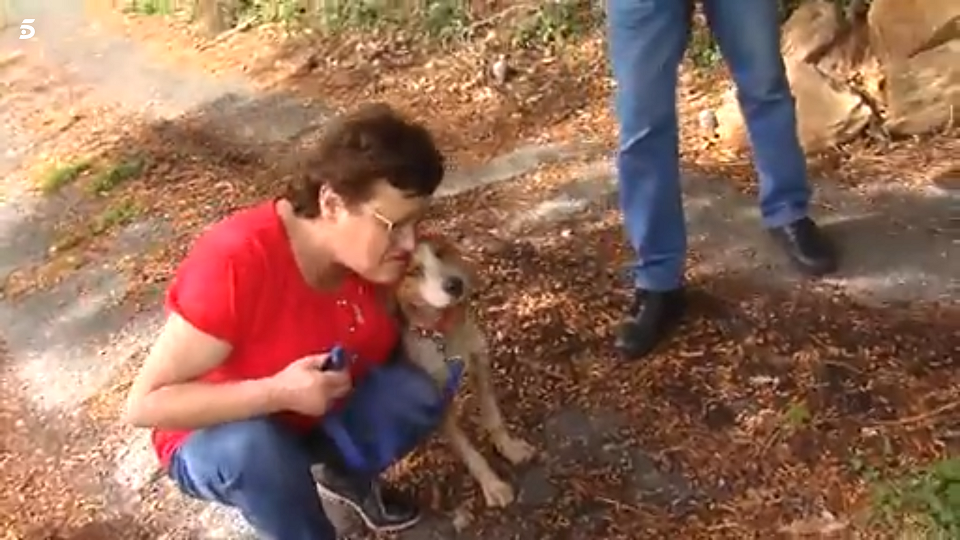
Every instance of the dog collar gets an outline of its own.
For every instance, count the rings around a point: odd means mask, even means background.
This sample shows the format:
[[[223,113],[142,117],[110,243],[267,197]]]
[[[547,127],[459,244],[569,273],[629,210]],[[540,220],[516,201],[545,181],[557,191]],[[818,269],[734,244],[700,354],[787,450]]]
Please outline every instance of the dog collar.
[[[416,329],[422,337],[433,341],[441,352],[445,352],[446,334],[458,320],[463,311],[463,307],[458,306],[442,311],[436,321],[431,326],[417,326]]]
[[[437,330],[426,328],[416,328],[421,338],[432,341],[442,355],[446,352],[446,342],[444,333]]]

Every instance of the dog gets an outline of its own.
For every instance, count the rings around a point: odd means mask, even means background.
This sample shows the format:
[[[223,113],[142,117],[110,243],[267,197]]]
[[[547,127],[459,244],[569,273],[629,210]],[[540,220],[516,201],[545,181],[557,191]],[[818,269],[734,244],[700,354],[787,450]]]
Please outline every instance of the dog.
[[[430,374],[441,388],[445,387],[452,373],[454,358],[462,360],[462,381],[471,383],[479,401],[480,422],[489,435],[496,450],[513,465],[531,460],[537,454],[533,446],[511,434],[506,425],[497,400],[486,338],[475,321],[469,305],[477,278],[472,266],[453,243],[435,235],[418,239],[406,273],[398,285],[395,298],[400,318],[404,322],[403,345],[408,358]],[[458,407],[452,405],[445,415],[441,431],[475,480],[480,484],[487,507],[504,507],[513,502],[515,494],[511,485],[501,479],[463,431],[458,423]]]

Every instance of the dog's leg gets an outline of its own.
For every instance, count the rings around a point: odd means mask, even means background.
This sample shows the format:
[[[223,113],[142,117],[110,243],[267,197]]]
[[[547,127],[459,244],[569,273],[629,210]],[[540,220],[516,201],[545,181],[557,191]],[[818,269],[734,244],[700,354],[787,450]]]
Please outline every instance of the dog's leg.
[[[472,355],[474,372],[473,377],[476,382],[476,389],[478,396],[480,409],[481,423],[488,432],[494,445],[499,453],[513,464],[519,464],[530,460],[536,453],[535,448],[525,441],[511,435],[508,430],[499,406],[493,385],[491,369],[489,356],[485,353]]]
[[[487,460],[477,450],[463,431],[456,423],[455,414],[451,411],[444,420],[443,429],[444,433],[454,450],[464,463],[472,476],[477,480],[481,487],[487,506],[492,507],[503,507],[509,505],[514,499],[514,493],[512,487],[501,479],[491,467]]]

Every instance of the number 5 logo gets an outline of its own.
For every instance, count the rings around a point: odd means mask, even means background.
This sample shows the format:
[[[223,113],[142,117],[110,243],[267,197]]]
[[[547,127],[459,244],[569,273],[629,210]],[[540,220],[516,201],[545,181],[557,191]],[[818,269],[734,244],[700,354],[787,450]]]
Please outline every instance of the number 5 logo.
[[[35,22],[35,19],[25,19],[20,26],[20,35],[19,39],[24,40],[29,39],[35,36],[36,32],[35,28],[31,24]]]

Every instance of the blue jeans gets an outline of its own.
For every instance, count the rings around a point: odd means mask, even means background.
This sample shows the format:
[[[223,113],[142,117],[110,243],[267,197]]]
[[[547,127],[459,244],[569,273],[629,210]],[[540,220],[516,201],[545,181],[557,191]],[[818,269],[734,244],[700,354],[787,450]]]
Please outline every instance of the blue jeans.
[[[297,433],[276,419],[267,417],[235,422],[199,430],[191,434],[172,456],[169,471],[171,477],[184,493],[196,498],[220,503],[236,508],[258,532],[274,540],[336,540],[336,531],[324,513],[310,469],[313,464],[326,463],[344,469],[341,455],[319,428],[308,434]],[[379,369],[378,384],[387,388],[422,389],[424,383],[434,385],[428,376],[409,363],[392,361]],[[406,416],[404,411],[387,408],[382,413],[401,422]],[[426,439],[437,426],[417,426],[424,432],[416,434]],[[360,390],[364,383],[360,383],[354,393]]]
[[[682,285],[687,244],[680,180],[676,96],[678,69],[687,46],[690,31],[692,2],[688,0],[608,0],[609,47],[613,71],[617,83],[616,106],[620,129],[618,167],[619,195],[628,237],[639,258],[634,269],[635,285],[643,289],[662,292]],[[795,103],[785,72],[780,46],[778,3],[773,0],[703,0],[706,17],[736,84],[738,101],[743,112],[759,178],[759,204],[765,227],[781,227],[806,216],[811,194],[804,157],[797,135]]]

